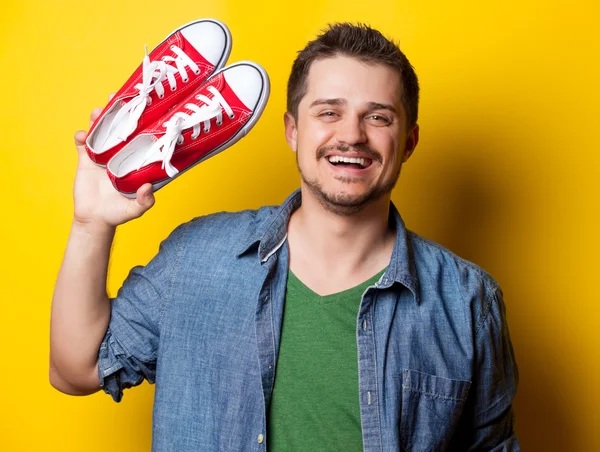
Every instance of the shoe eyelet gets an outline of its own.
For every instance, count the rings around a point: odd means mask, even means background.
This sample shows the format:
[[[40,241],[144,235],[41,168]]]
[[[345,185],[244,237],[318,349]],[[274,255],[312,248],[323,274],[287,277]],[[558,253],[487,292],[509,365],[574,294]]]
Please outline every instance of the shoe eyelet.
[[[185,83],[187,83],[189,80],[189,78],[186,78],[181,80]]]
[[[176,91],[177,88],[175,87],[171,87],[171,91],[173,92]]]
[[[204,129],[204,133],[208,133],[210,130],[211,129],[204,128],[203,131]]]
[[[176,49],[175,48],[175,45],[171,45],[170,48],[172,50]]]
[[[221,121],[217,121],[216,124],[218,126],[220,126],[224,123]]]
[[[161,61],[165,61],[166,59],[166,58],[164,55],[162,58],[161,56]]]
[[[159,100],[160,99],[163,99],[164,98],[164,94],[160,95],[158,95]]]
[[[229,115],[230,120],[231,119],[234,119],[235,118],[235,114],[233,114]]]
[[[183,144],[184,143],[184,139],[185,138],[182,137],[178,138],[177,143],[179,145]]]
[[[192,133],[191,138],[192,140],[196,140],[197,139],[199,135],[193,135]]]
[[[196,70],[193,72],[197,75],[199,75],[201,73],[200,69]]]

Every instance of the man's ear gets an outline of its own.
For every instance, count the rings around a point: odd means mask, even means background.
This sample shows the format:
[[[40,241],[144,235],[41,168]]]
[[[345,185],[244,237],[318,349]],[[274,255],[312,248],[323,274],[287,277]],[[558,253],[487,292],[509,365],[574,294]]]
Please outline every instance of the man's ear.
[[[405,142],[402,159],[402,163],[406,162],[410,157],[414,151],[418,143],[419,139],[419,125],[415,124],[413,128],[408,134]]]
[[[297,150],[297,132],[296,121],[290,112],[286,112],[284,115],[285,134],[287,143],[294,152]]]

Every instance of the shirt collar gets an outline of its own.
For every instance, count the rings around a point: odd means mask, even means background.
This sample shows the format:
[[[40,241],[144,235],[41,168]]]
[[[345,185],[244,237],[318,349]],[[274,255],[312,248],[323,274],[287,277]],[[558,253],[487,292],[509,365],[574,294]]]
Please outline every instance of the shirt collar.
[[[299,188],[285,200],[281,206],[275,209],[274,213],[258,223],[248,239],[242,243],[236,254],[240,256],[248,251],[258,243],[258,257],[262,263],[266,261],[285,243],[287,235],[287,226],[292,213],[301,205],[301,192]],[[419,281],[416,270],[413,251],[408,236],[408,232],[400,215],[394,204],[390,202],[390,213],[389,218],[391,223],[396,230],[396,237],[389,265],[378,283],[378,287],[385,288],[392,286],[394,282],[400,283],[409,289],[412,293],[416,302],[419,303]]]

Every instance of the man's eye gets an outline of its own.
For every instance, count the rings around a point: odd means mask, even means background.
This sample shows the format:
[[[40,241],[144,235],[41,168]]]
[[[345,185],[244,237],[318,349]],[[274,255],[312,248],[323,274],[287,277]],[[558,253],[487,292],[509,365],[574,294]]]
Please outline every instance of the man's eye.
[[[325,111],[320,113],[319,113],[318,117],[322,120],[327,122],[331,122],[336,121],[339,117],[339,116],[336,112],[332,111]]]
[[[372,122],[379,125],[387,125],[391,123],[390,119],[382,115],[370,115],[368,119]]]

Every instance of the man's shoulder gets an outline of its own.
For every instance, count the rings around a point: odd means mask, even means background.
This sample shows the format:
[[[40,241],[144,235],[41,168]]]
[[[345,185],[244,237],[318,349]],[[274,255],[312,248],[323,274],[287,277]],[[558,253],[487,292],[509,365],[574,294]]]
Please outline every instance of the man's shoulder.
[[[500,288],[498,283],[488,272],[478,265],[456,254],[444,246],[420,235],[413,231],[407,230],[407,236],[413,251],[413,255],[418,272],[422,274],[432,274],[432,270],[436,269],[445,275],[466,283],[479,283],[483,285],[487,291],[494,292]]]
[[[196,217],[189,221],[193,228],[214,227],[232,227],[236,229],[247,227],[249,225],[259,225],[268,220],[280,207],[274,205],[272,206],[263,206],[257,209],[249,209],[238,211],[222,211]]]
[[[259,238],[258,236],[264,224],[268,222],[278,210],[280,206],[264,206],[257,209],[249,209],[235,212],[225,211],[217,212],[196,217],[178,227],[174,234],[179,233],[188,240],[194,241],[200,239],[207,243],[233,245],[238,243],[240,247],[245,243]]]

